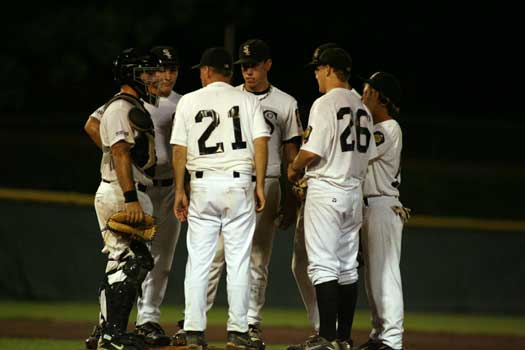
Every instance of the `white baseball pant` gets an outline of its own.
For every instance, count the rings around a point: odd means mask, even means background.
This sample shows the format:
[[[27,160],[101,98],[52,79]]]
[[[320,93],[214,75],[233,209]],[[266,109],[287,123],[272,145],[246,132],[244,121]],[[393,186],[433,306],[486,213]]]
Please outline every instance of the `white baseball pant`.
[[[148,186],[147,193],[152,202],[157,226],[157,232],[153,241],[148,245],[151,253],[154,259],[154,267],[147,275],[142,285],[142,297],[139,298],[137,304],[137,325],[141,325],[148,322],[160,323],[160,307],[164,298],[168,282],[168,277],[171,269],[175,251],[180,231],[180,223],[175,217],[173,212],[174,192],[174,185],[169,186]]]
[[[281,193],[279,178],[265,178],[265,188],[266,206],[263,212],[256,214],[256,225],[253,240],[250,260],[251,280],[251,284],[248,315],[248,323],[251,325],[259,325],[262,320],[262,315],[261,311],[265,302],[265,293],[268,281],[268,268],[270,261],[276,228],[275,221],[277,217],[280,203]],[[225,261],[224,254],[224,242],[222,234],[217,245],[217,250],[210,270],[207,303],[207,310],[211,309],[214,302],[217,291],[220,278]]]
[[[184,330],[189,331],[204,331],[206,327],[207,295],[209,276],[209,271],[217,249],[217,244],[220,232],[224,237],[224,249],[227,268],[227,291],[229,308],[227,326],[228,331],[246,332],[248,328],[248,304],[250,289],[250,255],[255,226],[255,210],[254,185],[250,175],[241,174],[236,179],[230,174],[219,174],[212,172],[204,172],[202,178],[197,178],[192,173],[187,239],[188,259],[186,268],[185,285],[185,313]]]
[[[372,315],[372,330],[369,337],[374,340],[378,340],[394,349],[402,349],[402,343],[404,312],[402,285],[400,270],[401,247],[403,223],[402,219],[390,208],[394,206],[403,206],[396,197],[386,196],[367,198],[368,205],[364,209],[364,217],[361,235],[364,263],[365,283],[368,300]]]

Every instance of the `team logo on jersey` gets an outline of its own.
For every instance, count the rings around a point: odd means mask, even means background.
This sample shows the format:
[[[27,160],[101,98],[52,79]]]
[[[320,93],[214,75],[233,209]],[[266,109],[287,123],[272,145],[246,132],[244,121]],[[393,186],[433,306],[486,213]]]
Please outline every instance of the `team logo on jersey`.
[[[309,125],[305,131],[303,135],[303,143],[307,143],[311,134],[312,130],[312,126]]]
[[[376,145],[377,146],[381,145],[385,140],[384,134],[379,131],[375,131],[374,134],[374,138]]]
[[[320,48],[316,48],[315,52],[314,50],[313,58],[314,62],[316,59],[317,61],[320,55]]]
[[[251,53],[249,45],[245,45],[244,47],[243,45],[243,51],[244,55],[249,56],[251,56]]]
[[[171,58],[173,57],[171,52],[170,52],[168,48],[164,48],[162,51],[164,55],[165,56],[169,59],[173,59]]]

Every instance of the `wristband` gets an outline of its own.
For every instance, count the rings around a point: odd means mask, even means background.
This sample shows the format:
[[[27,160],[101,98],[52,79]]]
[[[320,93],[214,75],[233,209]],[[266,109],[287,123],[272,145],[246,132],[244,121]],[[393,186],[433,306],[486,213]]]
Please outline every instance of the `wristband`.
[[[133,202],[137,202],[138,200],[137,191],[135,190],[129,190],[131,191],[124,192],[125,203]]]

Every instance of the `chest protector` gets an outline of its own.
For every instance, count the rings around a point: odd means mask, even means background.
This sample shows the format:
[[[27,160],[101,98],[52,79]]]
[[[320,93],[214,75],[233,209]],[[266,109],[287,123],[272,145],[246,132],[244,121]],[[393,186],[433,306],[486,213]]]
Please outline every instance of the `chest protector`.
[[[133,163],[147,175],[153,178],[157,159],[155,149],[155,139],[154,126],[149,112],[144,107],[141,101],[134,97],[128,94],[121,93],[115,96],[106,103],[106,107],[114,101],[119,99],[123,99],[131,103],[133,106],[130,110],[128,116],[129,123],[136,135],[134,139],[135,144],[130,150],[130,155]]]

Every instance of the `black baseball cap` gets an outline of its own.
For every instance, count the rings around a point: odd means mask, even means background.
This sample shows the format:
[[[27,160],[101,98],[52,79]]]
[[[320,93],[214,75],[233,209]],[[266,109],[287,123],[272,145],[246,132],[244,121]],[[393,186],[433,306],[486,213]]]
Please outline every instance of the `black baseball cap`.
[[[208,66],[219,70],[226,71],[232,71],[232,62],[233,60],[231,54],[223,47],[213,47],[205,50],[203,53],[199,64],[193,66],[192,69],[199,68],[204,66]]]
[[[319,56],[318,61],[314,64],[309,65],[312,66],[328,65],[334,68],[345,72],[350,73],[352,65],[352,59],[349,53],[343,49],[339,47],[331,47],[325,49]]]
[[[401,96],[401,86],[399,80],[393,75],[389,73],[380,71],[373,74],[370,78],[365,80],[369,85],[391,101],[395,105],[399,107]]]
[[[328,42],[330,43],[326,43],[319,46],[315,49],[310,62],[305,65],[308,67],[317,66],[319,63],[319,58],[322,53],[327,49],[341,47],[337,44],[332,42]]]
[[[271,51],[269,46],[263,40],[257,39],[250,39],[243,43],[239,48],[239,60],[235,61],[234,64],[253,64],[261,62],[267,59],[271,58]]]
[[[155,56],[156,56],[162,66],[173,67],[177,67],[180,65],[180,61],[176,51],[173,47],[169,46],[156,46],[151,48],[150,52]]]

